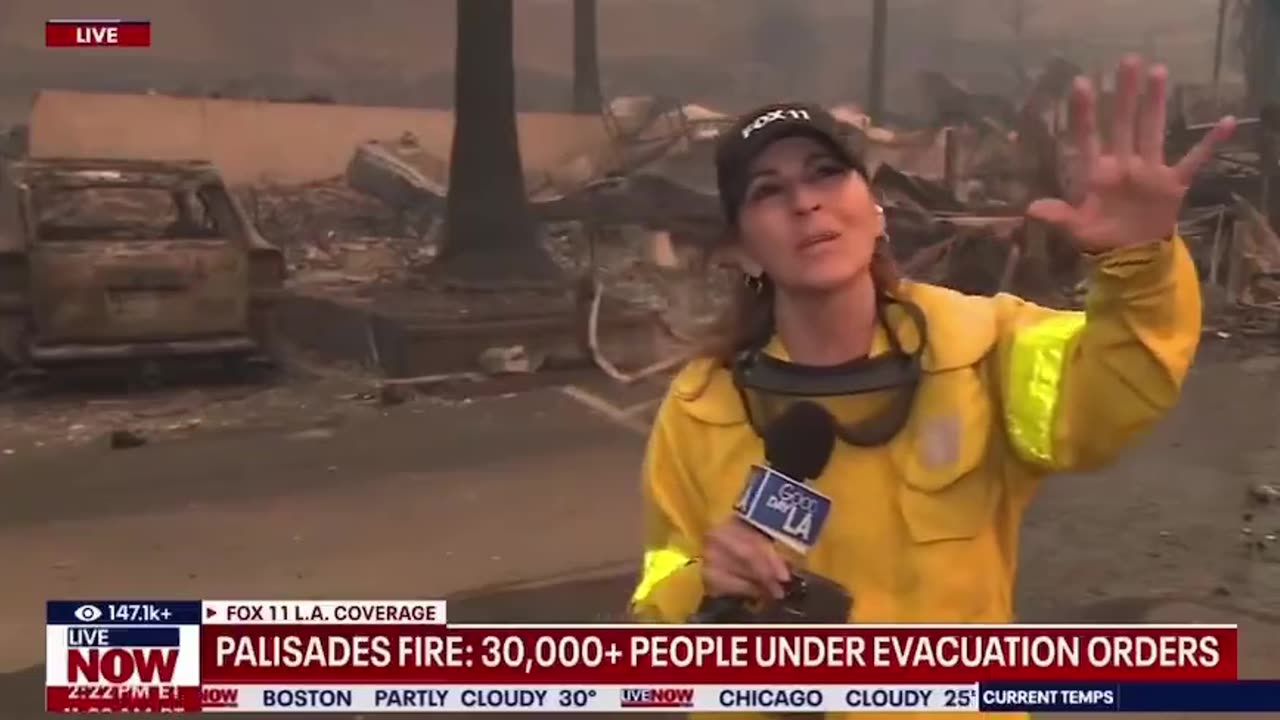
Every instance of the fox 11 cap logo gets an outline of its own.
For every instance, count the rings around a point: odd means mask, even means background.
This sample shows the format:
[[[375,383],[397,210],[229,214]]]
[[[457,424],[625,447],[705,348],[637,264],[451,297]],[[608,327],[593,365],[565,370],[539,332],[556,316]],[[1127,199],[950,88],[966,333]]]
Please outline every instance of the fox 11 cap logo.
[[[51,601],[47,604],[46,667],[46,708],[51,712],[84,712],[200,710],[199,639],[201,603],[197,601]]]
[[[99,19],[50,19],[45,23],[46,47],[149,47],[151,43],[151,22],[146,20]]]

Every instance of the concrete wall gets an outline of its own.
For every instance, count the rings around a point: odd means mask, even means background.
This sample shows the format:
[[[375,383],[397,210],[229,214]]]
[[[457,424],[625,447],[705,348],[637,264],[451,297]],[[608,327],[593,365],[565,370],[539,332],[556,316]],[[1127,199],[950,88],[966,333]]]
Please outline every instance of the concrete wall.
[[[166,96],[44,91],[35,99],[30,118],[30,152],[35,157],[95,157],[155,159],[206,159],[217,164],[229,183],[275,182],[288,183],[306,182],[342,175],[355,145],[366,140],[396,138],[406,131],[413,132],[428,151],[447,161],[452,138],[453,115],[450,111],[180,98]],[[518,119],[523,164],[530,175],[550,172],[578,156],[606,157],[609,144],[600,118],[546,113],[522,113]]]

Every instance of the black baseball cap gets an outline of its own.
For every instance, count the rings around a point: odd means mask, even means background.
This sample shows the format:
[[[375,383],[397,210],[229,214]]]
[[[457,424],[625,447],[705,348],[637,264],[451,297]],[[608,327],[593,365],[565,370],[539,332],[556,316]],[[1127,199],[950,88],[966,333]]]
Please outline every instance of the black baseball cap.
[[[730,225],[734,225],[748,185],[750,165],[759,154],[773,142],[787,137],[802,136],[810,137],[828,148],[837,159],[866,178],[865,166],[850,146],[848,137],[836,119],[824,108],[808,103],[775,103],[758,108],[742,116],[721,136],[716,151],[717,184],[725,219]]]

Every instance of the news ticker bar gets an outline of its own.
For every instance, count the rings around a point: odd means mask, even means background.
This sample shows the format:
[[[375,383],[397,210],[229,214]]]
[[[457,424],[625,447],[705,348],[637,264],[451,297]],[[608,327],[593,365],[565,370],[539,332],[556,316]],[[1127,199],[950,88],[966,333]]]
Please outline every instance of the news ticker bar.
[[[151,43],[151,22],[146,20],[108,19],[50,19],[45,22],[45,41],[47,47],[149,47]]]
[[[1237,681],[1226,683],[1035,683],[988,683],[913,685],[818,685],[796,686],[737,685],[660,686],[582,685],[448,685],[434,686],[312,685],[253,685],[186,687],[48,687],[46,708],[53,713],[180,710],[210,712],[522,712],[526,713],[623,712],[932,712],[1097,713],[1120,712],[1280,712],[1280,681]]]

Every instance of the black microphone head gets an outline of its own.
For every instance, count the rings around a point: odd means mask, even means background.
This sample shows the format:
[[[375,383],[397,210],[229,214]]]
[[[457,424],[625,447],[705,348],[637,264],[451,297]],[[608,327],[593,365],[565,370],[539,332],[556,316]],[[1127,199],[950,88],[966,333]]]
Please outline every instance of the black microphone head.
[[[827,464],[834,449],[836,433],[833,419],[826,409],[812,401],[801,401],[793,404],[781,415],[767,426],[763,435],[766,459],[770,467],[801,482],[815,478],[820,475]]]

